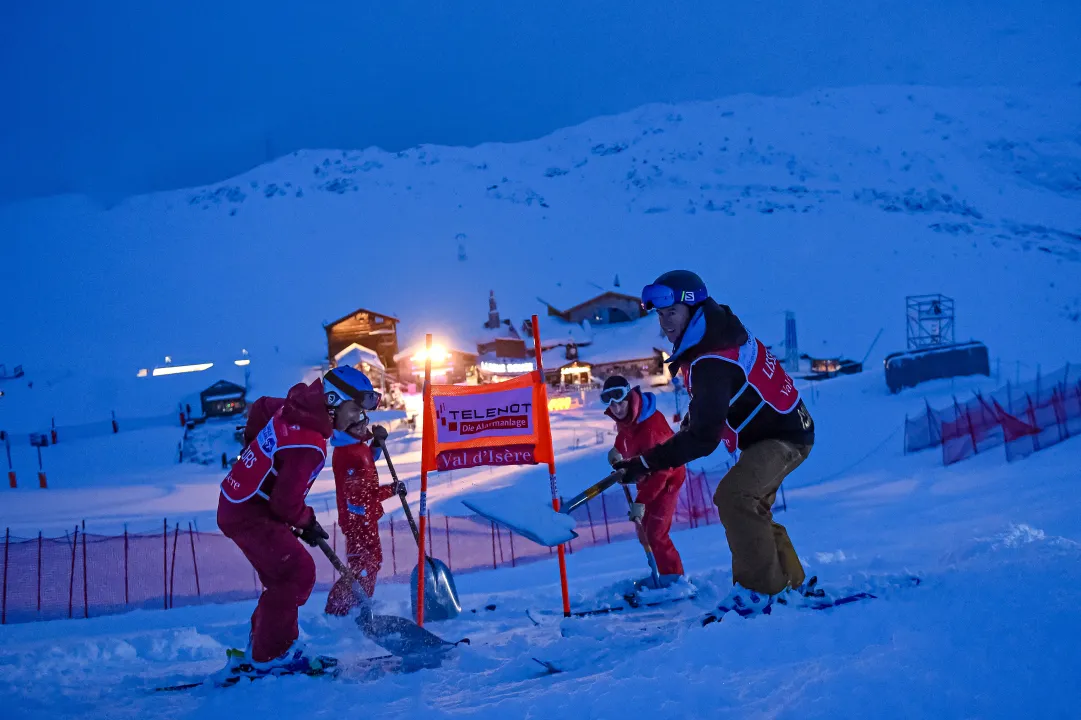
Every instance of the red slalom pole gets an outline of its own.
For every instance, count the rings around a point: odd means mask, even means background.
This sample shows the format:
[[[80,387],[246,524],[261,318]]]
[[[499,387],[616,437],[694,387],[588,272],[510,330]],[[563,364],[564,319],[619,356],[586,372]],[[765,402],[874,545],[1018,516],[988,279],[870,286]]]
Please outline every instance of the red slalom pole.
[[[551,435],[548,408],[547,386],[544,375],[538,316],[534,314],[531,319],[532,323],[536,364],[537,381],[540,387],[542,402],[538,412],[543,414],[543,419],[548,430],[549,474],[553,509],[558,513],[560,509],[560,500],[558,496],[554,451]],[[564,617],[571,617],[564,544],[559,544],[557,551]]]
[[[426,563],[425,542],[425,532],[427,524],[427,479],[428,469],[422,452],[421,479],[419,512],[417,582],[417,624],[423,627],[424,612],[425,570]],[[423,392],[423,413],[424,423],[422,436],[427,437],[430,432],[435,432],[435,428],[431,426],[429,409],[431,404],[431,352],[433,339],[431,334],[427,334],[425,340],[425,376]],[[422,439],[422,445],[426,445],[426,440]]]

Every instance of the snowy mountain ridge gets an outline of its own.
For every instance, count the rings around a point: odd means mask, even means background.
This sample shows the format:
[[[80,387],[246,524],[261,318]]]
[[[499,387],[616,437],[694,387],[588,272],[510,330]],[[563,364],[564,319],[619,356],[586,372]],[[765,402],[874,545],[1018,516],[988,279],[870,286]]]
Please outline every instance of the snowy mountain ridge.
[[[1078,127],[1081,87],[1051,92],[873,87],[812,92],[788,99],[743,95],[711,102],[653,106],[590,121],[531,142],[460,148],[426,146],[398,153],[375,151],[301,151],[214,186],[134,197],[106,210],[70,196],[0,206],[0,231],[15,241],[4,246],[3,265],[21,268],[0,290],[0,301],[21,311],[4,317],[5,362],[75,377],[60,383],[65,398],[94,412],[161,413],[176,403],[135,384],[134,372],[171,354],[177,363],[224,359],[250,349],[256,392],[278,392],[326,355],[321,323],[362,306],[400,316],[403,348],[430,330],[471,337],[485,319],[488,290],[496,290],[503,318],[527,318],[556,284],[608,283],[617,273],[631,293],[667,268],[691,266],[763,337],[780,337],[784,310],[796,310],[804,349],[826,344],[858,357],[885,327],[871,362],[903,346],[903,295],[938,290],[958,299],[958,339],[982,338],[1000,358],[1032,362],[1049,337],[1060,338],[1046,362],[1081,356],[1076,330],[1081,301],[1076,279],[1081,247],[1081,140]],[[87,377],[96,377],[94,398],[86,398]],[[63,242],[71,248],[59,257],[52,249]]]

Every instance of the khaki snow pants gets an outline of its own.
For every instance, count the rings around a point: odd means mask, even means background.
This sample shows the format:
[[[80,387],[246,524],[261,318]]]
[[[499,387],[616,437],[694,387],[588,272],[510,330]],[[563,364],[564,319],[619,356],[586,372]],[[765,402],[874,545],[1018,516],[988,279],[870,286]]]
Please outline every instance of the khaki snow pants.
[[[812,447],[772,439],[759,442],[742,451],[740,458],[719,483],[714,496],[720,519],[725,529],[732,557],[733,582],[753,591],[772,595],[780,592],[787,586],[796,587],[804,581],[805,573],[785,528],[773,520],[771,509],[782,480],[808,457]]]

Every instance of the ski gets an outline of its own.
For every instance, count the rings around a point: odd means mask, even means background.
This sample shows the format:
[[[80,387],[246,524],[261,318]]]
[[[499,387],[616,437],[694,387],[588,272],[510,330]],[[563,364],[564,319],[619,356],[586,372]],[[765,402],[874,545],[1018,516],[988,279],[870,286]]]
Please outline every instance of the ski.
[[[533,657],[531,659],[541,665],[546,671],[540,677],[562,673],[564,671],[550,662]]]
[[[154,692],[173,692],[184,691],[202,687],[226,688],[234,686],[244,680],[254,681],[269,677],[305,676],[312,677],[337,677],[341,671],[338,659],[326,656],[319,656],[315,659],[319,664],[318,668],[303,672],[284,670],[261,675],[236,674],[219,677],[212,677],[202,680],[154,688]]]
[[[796,609],[820,611],[855,603],[879,598],[880,596],[868,591],[859,591],[833,598],[825,597],[814,597],[798,598],[796,603],[790,605]],[[922,579],[917,576],[908,576],[898,581],[887,585],[882,590],[901,589],[911,587],[917,587],[922,583]],[[721,621],[729,611],[718,608],[701,618],[700,625],[705,626]],[[775,606],[782,607],[791,606],[781,597]],[[772,605],[762,614],[771,614]]]

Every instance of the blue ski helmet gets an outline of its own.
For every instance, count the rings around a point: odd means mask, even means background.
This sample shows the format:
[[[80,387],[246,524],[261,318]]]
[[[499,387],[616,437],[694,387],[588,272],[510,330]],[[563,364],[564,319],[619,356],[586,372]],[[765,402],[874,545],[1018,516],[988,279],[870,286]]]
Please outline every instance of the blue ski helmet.
[[[377,408],[381,398],[381,394],[375,390],[369,378],[362,372],[351,366],[342,366],[331,369],[323,378],[325,399],[328,407],[337,407],[350,400],[355,401],[363,410],[369,411]]]
[[[675,270],[664,273],[655,280],[653,284],[646,286],[642,292],[642,303],[647,310],[658,308],[667,308],[679,303],[694,307],[700,304],[709,297],[704,281],[695,273],[685,270]]]

